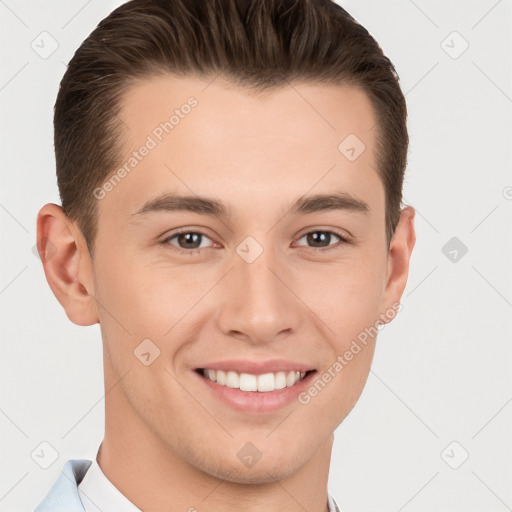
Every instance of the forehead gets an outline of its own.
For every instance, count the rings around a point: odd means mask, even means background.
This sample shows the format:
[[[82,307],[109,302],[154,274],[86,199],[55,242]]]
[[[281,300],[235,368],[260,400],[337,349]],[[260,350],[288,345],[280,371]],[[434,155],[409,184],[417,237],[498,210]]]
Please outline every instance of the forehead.
[[[131,87],[123,97],[121,110],[124,174],[102,206],[109,204],[135,212],[150,198],[167,191],[182,193],[222,197],[228,192],[236,208],[247,208],[254,212],[270,205],[260,200],[265,198],[278,205],[285,194],[294,199],[309,192],[320,193],[335,188],[364,198],[367,203],[383,204],[383,189],[376,171],[375,138],[376,120],[371,102],[363,91],[353,86],[298,82],[257,93],[237,86],[224,78],[177,77],[166,75],[142,80]]]
[[[167,121],[171,121],[174,139],[188,126],[194,130],[196,138],[208,142],[225,135],[230,135],[239,141],[242,137],[247,138],[293,140],[303,143],[303,137],[314,138],[314,143],[324,137],[329,144],[351,133],[355,134],[367,144],[372,144],[372,135],[376,122],[372,104],[365,92],[355,86],[322,84],[317,82],[290,82],[279,87],[257,90],[240,87],[223,77],[205,78],[164,75],[140,80],[130,87],[121,101],[121,117],[132,136],[149,134]],[[181,124],[181,130],[173,130]]]

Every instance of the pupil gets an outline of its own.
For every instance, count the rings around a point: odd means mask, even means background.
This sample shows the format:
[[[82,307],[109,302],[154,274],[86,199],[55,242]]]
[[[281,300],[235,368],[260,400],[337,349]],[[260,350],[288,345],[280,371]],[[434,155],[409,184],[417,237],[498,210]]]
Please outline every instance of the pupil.
[[[317,231],[319,232],[315,232],[308,234],[308,243],[310,242],[315,246],[320,240],[320,243],[325,242],[329,245],[330,239],[330,233],[321,231]]]
[[[181,233],[178,238],[181,246],[181,241],[185,241],[185,244],[189,244],[184,246],[184,248],[195,248],[199,247],[200,243],[200,239],[201,235],[198,233]],[[192,244],[192,247],[191,246],[190,244]]]

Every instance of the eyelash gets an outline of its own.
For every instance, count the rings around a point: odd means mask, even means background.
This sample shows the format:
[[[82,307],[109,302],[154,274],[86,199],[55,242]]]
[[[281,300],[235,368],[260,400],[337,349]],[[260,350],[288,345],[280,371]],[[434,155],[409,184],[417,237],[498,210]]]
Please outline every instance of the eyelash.
[[[186,229],[175,233],[161,241],[162,246],[163,245],[172,247],[172,249],[184,254],[184,253],[193,256],[198,254],[205,248],[193,249],[184,249],[173,245],[169,243],[169,241],[182,234],[194,233],[211,240],[211,238],[203,232],[194,230]],[[308,247],[317,252],[325,252],[339,247],[344,244],[348,244],[352,243],[349,239],[337,231],[327,230],[319,230],[321,229],[307,232],[302,235],[299,240],[312,233],[326,233],[334,235],[340,239],[340,240],[337,244],[323,248]]]

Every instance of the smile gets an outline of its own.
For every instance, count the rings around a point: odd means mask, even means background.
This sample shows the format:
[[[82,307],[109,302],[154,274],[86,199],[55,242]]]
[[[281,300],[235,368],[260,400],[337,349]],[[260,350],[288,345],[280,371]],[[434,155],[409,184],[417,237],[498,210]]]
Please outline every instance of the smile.
[[[202,376],[219,385],[247,392],[270,392],[294,386],[313,371],[304,372],[296,371],[280,371],[261,374],[257,375],[248,373],[239,373],[235,371],[227,371],[201,368],[197,370]]]

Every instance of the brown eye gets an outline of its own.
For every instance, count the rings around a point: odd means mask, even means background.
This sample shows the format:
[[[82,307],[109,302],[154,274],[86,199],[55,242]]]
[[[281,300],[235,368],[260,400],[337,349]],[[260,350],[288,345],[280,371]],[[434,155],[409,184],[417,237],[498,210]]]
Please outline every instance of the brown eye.
[[[197,249],[200,245],[202,235],[194,232],[188,233],[181,233],[177,235],[177,241],[181,248],[190,249],[188,248]]]
[[[334,247],[331,242],[337,242],[336,238],[340,242],[348,242],[348,240],[342,236],[338,234],[331,231],[318,230],[307,233],[300,238],[305,239],[308,246],[312,248],[323,249]]]
[[[162,244],[167,244],[175,246],[178,250],[182,249],[188,252],[201,249],[207,246],[201,245],[204,239],[210,240],[210,238],[206,235],[204,233],[192,231],[185,231],[176,233],[162,241]],[[170,241],[176,239],[176,244]]]

